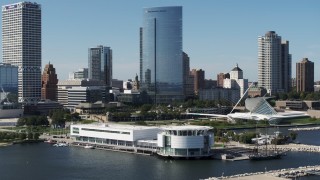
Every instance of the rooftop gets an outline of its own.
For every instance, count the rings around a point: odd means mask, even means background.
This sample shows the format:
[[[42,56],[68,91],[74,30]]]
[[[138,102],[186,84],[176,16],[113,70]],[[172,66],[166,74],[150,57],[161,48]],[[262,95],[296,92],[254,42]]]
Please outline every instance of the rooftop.
[[[207,126],[202,126],[190,125],[187,125],[183,126],[162,126],[161,128],[165,130],[209,130],[214,128]]]
[[[93,124],[73,124],[73,126],[75,126],[83,128],[87,128],[104,129],[108,129],[117,130],[115,129],[122,130],[138,130],[155,129],[159,128],[160,127],[150,126],[142,126],[128,125],[118,124],[110,123],[104,124],[100,123],[97,123]]]
[[[239,68],[237,63],[236,67],[233,68],[232,71],[241,71],[243,70]]]

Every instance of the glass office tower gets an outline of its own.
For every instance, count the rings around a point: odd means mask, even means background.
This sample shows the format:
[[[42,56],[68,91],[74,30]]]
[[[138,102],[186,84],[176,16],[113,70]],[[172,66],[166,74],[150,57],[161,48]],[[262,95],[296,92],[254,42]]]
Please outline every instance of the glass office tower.
[[[41,97],[41,7],[38,3],[24,2],[21,2],[2,6],[2,52],[3,62],[13,65],[18,66],[18,99],[20,103],[29,104],[37,103]]]
[[[175,6],[173,7],[161,7],[145,8],[143,14],[143,26],[140,30],[140,52],[142,57],[140,60],[140,67],[141,69],[140,74],[141,86],[142,90],[146,90],[151,97],[154,103],[170,103],[173,101],[180,101],[184,99],[183,86],[182,40],[182,6]]]
[[[110,47],[107,47],[100,45],[99,46],[91,48],[89,48],[88,54],[88,73],[89,79],[103,81],[106,85],[107,86],[111,86],[112,84],[112,51]]]

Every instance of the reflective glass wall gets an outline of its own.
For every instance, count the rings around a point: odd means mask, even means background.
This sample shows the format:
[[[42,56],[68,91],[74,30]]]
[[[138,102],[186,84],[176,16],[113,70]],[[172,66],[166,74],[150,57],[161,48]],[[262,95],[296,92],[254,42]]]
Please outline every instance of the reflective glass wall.
[[[143,12],[143,26],[140,32],[142,37],[142,62],[140,66],[142,70],[141,75],[141,85],[143,89],[147,90],[148,94],[155,94],[154,98],[159,99],[158,102],[161,103],[161,98],[166,102],[183,99],[183,75],[182,52],[182,6],[176,6],[174,7],[163,7],[145,8]]]

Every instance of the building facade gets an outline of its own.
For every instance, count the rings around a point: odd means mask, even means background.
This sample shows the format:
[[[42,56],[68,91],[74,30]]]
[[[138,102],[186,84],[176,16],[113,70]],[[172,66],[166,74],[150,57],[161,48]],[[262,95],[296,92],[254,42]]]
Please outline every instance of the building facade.
[[[259,49],[258,54],[258,83],[260,87],[264,87],[271,96],[277,93],[286,92],[290,91],[291,85],[291,54],[289,54],[289,42],[287,41],[281,42],[281,36],[279,36],[273,31],[268,31],[265,35],[258,38]]]
[[[199,95],[198,95],[200,100],[207,100],[214,101],[212,100],[224,102],[229,105],[231,105],[236,104],[240,97],[238,89],[220,88],[214,88],[212,89],[205,89],[199,90]]]
[[[242,69],[239,68],[237,64],[236,67],[231,70],[230,73],[230,78],[228,78],[224,79],[224,84],[223,86],[224,88],[235,89],[239,90],[239,99],[243,97],[244,96],[246,97],[245,91],[248,89],[248,79],[244,79],[243,77],[243,73]]]
[[[224,74],[226,73],[221,73],[217,74],[217,87],[223,87],[224,81],[224,79],[229,78],[230,78],[230,74],[228,73]]]
[[[1,90],[0,92],[2,92],[2,88],[6,93],[10,92],[12,93],[16,93],[17,95],[18,89],[18,68],[19,67],[8,64],[0,63],[0,86]]]
[[[71,73],[69,73],[69,78],[70,80],[81,79],[81,80],[84,79],[88,79],[88,68],[80,68],[79,70]]]
[[[143,26],[140,30],[140,44],[142,57],[140,61],[140,77],[142,90],[146,90],[153,100],[154,103],[170,103],[173,101],[180,101],[184,100],[183,79],[183,68],[182,35],[182,6],[173,6],[171,7],[162,7],[144,8],[143,13]]]
[[[92,124],[72,125],[70,127],[70,132],[71,136],[75,137],[75,142],[77,143],[92,144],[98,146],[98,145],[108,147],[117,147],[117,149],[137,151],[133,149],[139,148],[139,141],[144,140],[152,140],[157,138],[157,134],[160,130],[160,127],[137,126],[114,124],[109,124],[96,125]],[[155,144],[155,149],[156,147],[156,141]]]
[[[296,63],[296,87],[297,92],[313,92],[314,90],[314,63],[308,60],[308,58],[303,58],[301,62]]]
[[[40,4],[28,2],[21,2],[2,6],[2,52],[3,62],[18,66],[18,100],[20,103],[31,104],[37,103],[41,97],[41,8]]]
[[[205,87],[205,71],[204,71],[201,69],[192,69],[190,73],[194,78],[194,91],[197,96],[198,94],[200,89],[204,89]]]
[[[75,106],[82,102],[92,102],[101,101],[103,102],[108,101],[108,89],[102,81],[91,80],[87,79],[88,80],[71,80],[59,81],[58,84],[57,96],[58,102],[64,106],[66,108],[70,108],[68,109],[74,110]]]
[[[163,128],[163,132],[159,133],[157,138],[159,150],[158,153],[160,156],[178,158],[180,157],[185,158],[198,157],[196,158],[203,157],[207,157],[212,155],[211,148],[214,143],[214,135],[211,127],[205,126],[192,126],[175,126],[167,127]]]
[[[49,99],[53,101],[57,101],[57,86],[58,82],[57,75],[55,69],[51,63],[49,62],[50,63],[45,66],[42,76],[42,82],[41,95],[41,99]]]
[[[101,80],[101,81],[105,82],[106,86],[111,86],[112,84],[112,51],[110,47],[106,47],[101,45],[100,46],[89,48],[88,65],[88,73],[89,79],[96,80]]]
[[[183,70],[184,90],[184,94],[186,98],[190,98],[194,96],[194,78],[190,73],[190,59],[187,53],[183,52]]]

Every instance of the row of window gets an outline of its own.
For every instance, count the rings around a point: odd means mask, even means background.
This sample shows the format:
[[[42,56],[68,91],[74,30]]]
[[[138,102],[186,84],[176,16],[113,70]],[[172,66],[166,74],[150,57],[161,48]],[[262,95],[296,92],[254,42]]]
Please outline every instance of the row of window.
[[[107,130],[96,129],[82,128],[82,130],[86,131],[101,132],[109,133],[122,134],[130,135],[130,132],[117,131]]]

